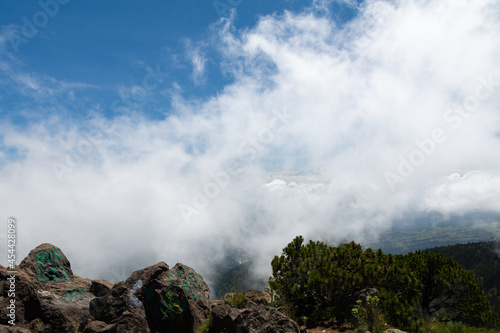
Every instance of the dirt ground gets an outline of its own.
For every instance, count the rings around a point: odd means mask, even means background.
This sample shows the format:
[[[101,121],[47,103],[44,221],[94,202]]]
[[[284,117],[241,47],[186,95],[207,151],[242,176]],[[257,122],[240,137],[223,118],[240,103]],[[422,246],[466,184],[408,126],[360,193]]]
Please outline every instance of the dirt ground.
[[[307,326],[302,326],[301,329],[306,329],[308,333],[353,333],[355,332],[354,328],[346,324],[338,324],[328,325],[324,324],[326,325],[322,325],[315,327],[311,328],[305,327]]]

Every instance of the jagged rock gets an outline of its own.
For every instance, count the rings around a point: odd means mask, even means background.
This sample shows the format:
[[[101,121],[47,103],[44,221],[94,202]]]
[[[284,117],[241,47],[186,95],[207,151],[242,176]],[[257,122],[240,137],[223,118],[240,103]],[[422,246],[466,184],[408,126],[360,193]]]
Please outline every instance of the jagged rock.
[[[16,274],[10,274],[6,268],[0,269],[0,289],[2,291],[0,295],[0,324],[8,325],[8,321],[14,319],[16,323],[25,323],[41,316],[40,302],[39,302],[36,289],[33,285],[32,278],[16,266],[13,270]],[[11,299],[15,299],[15,317],[10,313]],[[12,291],[15,295],[15,298],[9,297],[9,293],[12,297]],[[15,284],[12,284],[14,278]]]
[[[44,332],[45,328],[45,326],[43,322],[40,318],[37,318],[33,320],[26,324],[26,326],[30,331],[35,332]]]
[[[80,327],[91,321],[91,317],[89,311],[89,299],[88,293],[79,287],[76,291],[72,292],[67,291],[65,297],[56,292],[46,291],[40,291],[40,300],[42,313],[42,318],[43,322],[46,327],[44,332],[78,332]]]
[[[88,323],[86,327],[83,331],[83,333],[97,333],[101,330],[108,326],[105,322],[99,321],[93,321],[89,323]]]
[[[263,291],[251,290],[245,293],[245,297],[246,299],[258,304],[270,305],[272,300],[271,295],[267,292]]]
[[[223,301],[226,302],[231,302],[237,293],[226,293],[223,298]]]
[[[290,333],[292,332],[301,333],[299,325],[285,315],[274,308],[268,306],[262,303],[271,295],[265,293],[267,296],[254,291],[250,291],[245,294],[246,300],[242,308],[237,308],[221,302],[212,302],[212,326],[210,330],[211,333],[227,332],[228,333],[245,333],[249,332],[258,333]],[[253,302],[252,298],[260,302],[260,303]]]
[[[91,283],[90,289],[89,291],[97,297],[100,297],[105,295],[111,292],[111,290],[114,285],[114,283],[110,281],[106,280],[92,280]]]
[[[162,273],[168,271],[169,267],[166,263],[161,262],[140,270],[133,272],[130,277],[126,280],[113,285],[110,292],[94,299],[90,303],[90,313],[95,320],[106,322],[108,324],[120,318],[125,311],[135,312],[138,315],[145,318],[144,308],[142,303],[136,295],[140,292],[145,281],[155,278]]]
[[[30,333],[32,332],[28,329],[20,327],[7,325],[0,325],[0,333]]]
[[[90,308],[89,310],[92,317],[96,320],[105,322],[110,323],[114,320],[120,317],[123,312],[129,308],[128,301],[128,290],[125,286],[124,282],[121,282],[114,285],[110,293],[106,294],[103,296],[94,298],[90,303]]]
[[[59,248],[53,245],[45,243],[32,250],[19,266],[16,275],[16,306],[16,322],[22,325],[26,325],[37,318],[37,327],[43,328],[43,332],[57,333],[61,332],[76,332],[83,326],[91,320],[89,312],[89,302],[94,296],[88,292],[91,284],[90,280],[81,278],[73,274],[69,261]],[[5,283],[5,270],[1,270],[0,277],[1,283]],[[0,309],[0,318],[5,318],[4,308]],[[3,297],[1,303],[7,299]]]
[[[127,288],[132,289],[138,282],[143,284],[148,281],[157,277],[163,273],[169,271],[169,266],[163,261],[158,263],[140,270],[134,271],[131,275],[125,282]]]
[[[178,263],[172,270],[164,272],[156,277],[152,278],[145,282],[139,295],[144,305],[147,320],[151,331],[160,333],[165,332],[198,332],[199,327],[207,320],[210,311],[209,306],[209,289],[202,277],[191,268],[182,264]]]
[[[211,333],[216,332],[224,332],[233,333],[239,332],[238,328],[244,326],[244,321],[240,311],[236,308],[230,306],[224,303],[218,304],[212,307],[212,327],[210,331]]]
[[[96,333],[119,333],[123,332],[146,333],[150,333],[147,322],[144,318],[132,312],[124,311],[120,318],[119,318],[109,325],[106,326]]]
[[[58,247],[48,243],[44,243],[32,250],[19,266],[25,272],[40,282],[45,282],[70,281],[74,277],[69,260],[65,256]]]

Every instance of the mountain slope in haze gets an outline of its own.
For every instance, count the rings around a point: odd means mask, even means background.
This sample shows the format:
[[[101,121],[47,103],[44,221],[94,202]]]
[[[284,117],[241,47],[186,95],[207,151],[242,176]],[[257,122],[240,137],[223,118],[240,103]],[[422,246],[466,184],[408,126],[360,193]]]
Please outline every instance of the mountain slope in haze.
[[[394,222],[394,227],[389,231],[382,233],[377,240],[364,243],[364,247],[368,247],[374,249],[382,249],[384,253],[397,254],[405,254],[409,252],[443,246],[458,244],[500,240],[500,215],[496,213],[480,212],[459,215],[445,216],[439,213],[433,212],[424,215],[412,217],[407,217],[403,220]]]
[[[364,248],[380,249],[387,254],[405,254],[416,251],[448,245],[499,240],[500,232],[500,215],[496,213],[480,212],[458,215],[445,216],[436,212],[432,212],[423,215],[413,216],[409,215],[402,219],[393,223],[394,227],[388,232],[382,233],[378,239],[362,244]],[[223,261],[217,266],[216,273],[211,278],[211,290],[215,299],[221,299],[225,293],[252,289],[263,290],[267,284],[262,280],[268,277],[257,278],[251,274],[253,262],[251,255],[243,251],[233,249],[228,251]],[[347,243],[351,240],[346,239],[340,243]],[[499,313],[500,305],[494,309]],[[324,243],[331,243],[324,239]],[[465,265],[467,269],[472,270]]]
[[[484,242],[461,244],[437,247],[429,250],[433,252],[445,254],[455,260],[466,268],[474,273],[481,284],[487,295],[494,311],[500,314],[500,241],[491,241],[489,242]]]

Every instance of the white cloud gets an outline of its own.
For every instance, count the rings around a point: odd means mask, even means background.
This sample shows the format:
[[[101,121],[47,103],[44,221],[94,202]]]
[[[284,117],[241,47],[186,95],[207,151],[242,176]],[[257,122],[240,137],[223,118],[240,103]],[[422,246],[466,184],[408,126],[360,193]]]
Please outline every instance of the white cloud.
[[[498,211],[498,202],[500,202],[500,174],[498,169],[492,171],[484,170],[479,170],[461,175],[456,173],[447,178],[436,180],[436,185],[429,189],[429,193],[426,193],[422,208],[429,211],[439,211],[448,214],[462,214],[467,212],[484,211]]]
[[[78,130],[76,124],[41,123],[31,129],[19,131],[5,123],[0,127],[5,144],[23,150],[25,158],[5,162],[1,170],[0,206],[5,215],[15,215],[19,222],[20,255],[42,242],[54,242],[64,250],[80,275],[102,276],[111,262],[139,268],[162,259],[173,265],[179,260],[205,273],[228,247],[243,248],[258,257],[268,275],[270,259],[298,234],[315,239],[365,239],[390,226],[392,221],[410,211],[464,212],[482,210],[499,212],[498,202],[500,177],[499,132],[500,85],[481,86],[479,99],[481,77],[500,81],[499,33],[498,6],[494,1],[449,1],[411,1],[394,4],[367,0],[357,18],[340,30],[332,20],[309,13],[264,16],[254,28],[240,33],[227,25],[219,30],[224,69],[234,75],[235,82],[206,102],[185,100],[176,94],[173,103],[175,113],[163,121],[152,121],[136,116],[123,116],[103,125],[98,117]],[[401,161],[421,156],[424,160],[391,189],[385,178],[387,171],[398,175]],[[454,106],[472,101],[473,96],[478,100],[477,108],[454,110]],[[469,170],[474,173],[459,179],[449,179],[452,170]],[[179,207],[192,207],[189,224],[184,220]],[[61,183],[53,170],[53,161],[63,165]],[[222,172],[240,165],[228,180]],[[436,129],[442,130],[439,142],[431,143]],[[200,53],[200,65],[206,61]]]
[[[191,78],[195,85],[201,85],[205,83],[206,77],[206,64],[207,60],[206,56],[204,52],[205,43],[196,43],[193,46],[193,42],[187,39],[185,42],[186,56],[190,62],[192,67],[192,71]]]

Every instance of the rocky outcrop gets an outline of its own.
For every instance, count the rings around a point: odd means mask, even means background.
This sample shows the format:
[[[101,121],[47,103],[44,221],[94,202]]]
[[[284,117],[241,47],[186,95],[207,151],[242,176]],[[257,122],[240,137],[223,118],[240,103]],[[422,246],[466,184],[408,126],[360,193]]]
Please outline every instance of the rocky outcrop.
[[[245,333],[249,332],[258,333],[290,333],[294,332],[298,333],[302,332],[296,322],[274,308],[268,305],[271,300],[271,295],[265,292],[255,291],[250,291],[245,294],[245,300],[239,308],[228,304],[224,301],[216,301],[212,302],[212,326],[210,330],[211,333],[225,332],[230,333]],[[229,295],[224,299],[229,299],[233,296]]]
[[[8,326],[0,325],[0,333],[32,333],[29,329],[13,326],[14,327]]]
[[[114,327],[130,326],[130,332],[187,332],[197,332],[199,327],[207,320],[210,311],[209,304],[209,289],[202,277],[191,268],[179,263],[171,270],[164,261],[144,269],[136,271],[125,281],[115,284],[110,291],[90,301],[90,313],[95,320],[109,325],[96,332],[113,332]],[[92,326],[97,327],[97,322],[93,322]],[[140,325],[144,325],[142,329],[138,329]]]
[[[113,285],[109,292],[106,292],[101,296],[94,299],[90,302],[90,313],[95,320],[101,321],[109,324],[119,319],[125,311],[135,314],[145,319],[145,314],[144,307],[141,301],[138,297],[142,292],[144,282],[154,278],[164,272],[169,270],[168,264],[161,262],[152,266],[133,272],[131,276],[126,280]]]
[[[93,321],[89,323],[88,323],[83,331],[83,333],[97,333],[108,326],[109,325],[104,322],[100,321]]]
[[[73,274],[69,261],[59,248],[50,244],[42,244],[31,251],[18,267],[14,268],[15,290],[16,317],[14,321],[18,324],[23,324],[29,327],[36,326],[37,331],[50,332],[77,332],[82,325],[90,321],[89,302],[94,296],[88,291],[92,282],[88,279],[83,279]],[[0,324],[7,325],[4,303],[9,302],[12,298],[2,294],[0,314]],[[3,269],[0,273],[0,283],[4,285],[9,283],[10,274]]]
[[[98,297],[100,297],[110,293],[112,288],[115,284],[111,282],[106,280],[92,280],[91,284],[90,289],[89,291],[93,294]]]
[[[110,324],[105,326],[95,333],[119,333],[123,332],[146,333],[151,333],[146,320],[141,316],[136,313],[124,311],[121,316]]]
[[[13,270],[15,274],[8,273],[6,268],[0,269],[0,290],[2,290],[0,297],[0,324],[7,325],[9,321],[14,320],[14,322],[28,322],[41,316],[40,302],[37,295],[37,290],[33,283],[33,282],[29,275],[22,271],[16,266]],[[9,295],[12,289],[15,293],[15,302],[14,307],[10,303],[12,298]],[[13,312],[12,314],[10,308],[14,308]]]
[[[143,286],[140,294],[140,298],[144,305],[149,326],[153,332],[198,332],[199,327],[207,320],[210,312],[209,303],[209,289],[202,277],[191,268],[182,264],[178,263],[174,268],[146,281]]]
[[[252,291],[246,292],[243,304],[232,306],[223,301],[209,301],[209,288],[201,276],[188,266],[178,263],[171,269],[164,261],[134,272],[129,278],[116,284],[105,280],[91,280],[79,277],[72,272],[69,260],[59,248],[51,244],[42,244],[30,252],[18,267],[14,267],[12,274],[4,267],[0,267],[0,333],[6,332],[75,333],[106,333],[117,332],[152,333],[174,332],[179,333],[197,333],[204,324],[211,323],[210,333],[227,332],[262,332],[271,333],[300,332],[298,325],[284,314],[269,306],[272,298],[268,292]],[[9,308],[12,299],[15,299],[15,327],[9,324],[12,319]],[[15,285],[15,298],[11,293],[11,285]]]

